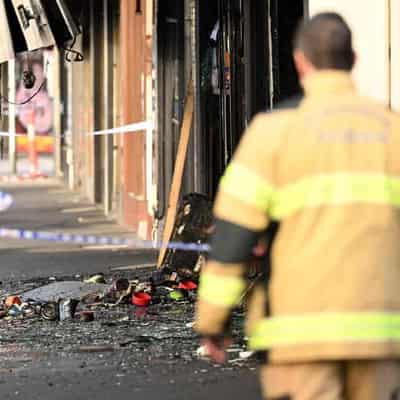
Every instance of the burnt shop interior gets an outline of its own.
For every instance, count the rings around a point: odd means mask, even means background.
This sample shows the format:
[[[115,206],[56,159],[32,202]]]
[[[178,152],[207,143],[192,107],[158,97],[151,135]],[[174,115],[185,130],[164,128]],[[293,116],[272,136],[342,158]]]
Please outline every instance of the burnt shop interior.
[[[183,193],[197,192],[205,194],[212,200],[216,192],[218,182],[237,145],[244,130],[256,112],[271,110],[280,102],[300,92],[300,87],[292,59],[292,40],[294,31],[303,17],[306,6],[303,0],[159,0],[157,6],[157,59],[158,95],[157,108],[159,132],[159,157],[158,168],[161,208],[165,208],[172,177],[189,79],[193,78],[195,109],[189,148],[186,160]]]

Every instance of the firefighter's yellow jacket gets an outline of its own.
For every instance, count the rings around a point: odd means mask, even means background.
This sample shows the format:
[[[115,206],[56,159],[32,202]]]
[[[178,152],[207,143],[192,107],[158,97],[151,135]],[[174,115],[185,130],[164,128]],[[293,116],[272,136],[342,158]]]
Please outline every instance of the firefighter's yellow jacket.
[[[337,359],[400,358],[400,118],[385,107],[358,95],[349,74],[338,71],[319,71],[304,82],[305,97],[297,109],[258,115],[247,130],[221,182],[214,210],[217,225],[211,257],[201,276],[196,324],[199,333],[208,336],[221,335],[226,328],[230,315],[245,287],[244,273],[252,248],[271,221],[279,221],[279,229],[272,248],[271,278],[256,289],[249,304],[247,327],[250,348],[257,350],[268,349],[270,361],[285,362]]]

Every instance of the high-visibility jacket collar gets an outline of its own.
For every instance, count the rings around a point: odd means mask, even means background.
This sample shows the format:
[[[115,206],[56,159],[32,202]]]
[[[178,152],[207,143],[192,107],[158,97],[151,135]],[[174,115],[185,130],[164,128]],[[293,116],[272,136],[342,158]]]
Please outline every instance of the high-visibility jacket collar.
[[[313,96],[322,96],[339,94],[345,92],[355,92],[355,86],[350,73],[344,71],[334,70],[321,70],[312,73],[312,74],[303,80],[302,84],[305,91],[306,97]]]

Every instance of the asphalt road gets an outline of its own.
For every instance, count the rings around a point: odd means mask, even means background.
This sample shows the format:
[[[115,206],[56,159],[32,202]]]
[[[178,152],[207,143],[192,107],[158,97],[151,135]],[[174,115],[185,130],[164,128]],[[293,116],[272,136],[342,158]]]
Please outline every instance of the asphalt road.
[[[3,320],[0,331],[0,399],[76,400],[85,399],[107,400],[113,398],[180,400],[214,399],[251,400],[260,399],[255,362],[234,364],[219,367],[187,355],[197,347],[197,339],[183,340],[179,335],[179,327],[168,327],[172,332],[176,332],[176,341],[172,335],[167,343],[133,343],[128,346],[101,350],[101,344],[112,339],[114,329],[121,334],[135,334],[135,315],[128,327],[124,321],[100,333],[101,324],[95,326],[95,330],[82,330],[78,325],[58,326],[45,325],[39,321],[35,327],[26,326],[26,322],[10,324]],[[156,254],[138,250],[111,248],[98,250],[81,246],[0,239],[0,279],[3,287],[9,283],[16,285],[21,281],[26,282],[49,278],[91,274],[97,272],[110,272],[114,268],[154,263]],[[129,237],[130,233],[102,216],[101,212],[80,196],[50,182],[46,184],[5,186],[1,189],[13,194],[15,202],[10,210],[0,215],[0,227],[62,231],[72,233],[87,233]],[[78,351],[70,344],[71,339],[95,345],[94,351]],[[40,338],[36,340],[25,335],[34,330]],[[143,329],[150,321],[145,320],[137,327]],[[67,345],[63,335],[71,335]]]

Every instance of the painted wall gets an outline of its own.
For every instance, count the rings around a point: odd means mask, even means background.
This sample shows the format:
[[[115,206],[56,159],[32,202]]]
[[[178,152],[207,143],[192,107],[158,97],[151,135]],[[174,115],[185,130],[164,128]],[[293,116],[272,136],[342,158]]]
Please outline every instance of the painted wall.
[[[146,121],[149,115],[147,97],[151,94],[151,90],[148,86],[149,78],[151,84],[152,62],[152,37],[151,33],[152,15],[152,0],[143,1],[121,0],[120,43],[121,83],[121,125],[125,125],[138,122]],[[151,218],[148,211],[148,195],[146,191],[146,131],[123,135],[122,174],[121,190],[122,204],[122,222],[136,232],[141,238],[149,238],[151,233]]]
[[[391,89],[390,76],[389,48],[390,30],[390,25],[393,25],[393,36],[397,42],[400,42],[400,27],[390,23],[390,3],[392,3],[393,11],[397,11],[397,20],[400,20],[400,5],[398,0],[308,0],[310,16],[323,11],[334,11],[339,13],[346,19],[353,31],[354,37],[354,43],[358,59],[354,74],[355,79],[359,88],[363,94],[374,98],[387,104],[390,104],[390,93]],[[396,102],[400,103],[400,91],[396,98]],[[400,64],[400,59],[396,58],[396,62]],[[400,76],[396,78],[400,81]],[[400,71],[396,74],[400,75]]]
[[[391,58],[391,72],[390,70],[391,84],[390,86],[391,90],[391,105],[393,109],[399,112],[400,110],[400,0],[391,0],[390,5],[390,17],[391,15],[390,24]]]

